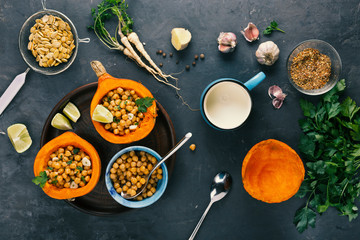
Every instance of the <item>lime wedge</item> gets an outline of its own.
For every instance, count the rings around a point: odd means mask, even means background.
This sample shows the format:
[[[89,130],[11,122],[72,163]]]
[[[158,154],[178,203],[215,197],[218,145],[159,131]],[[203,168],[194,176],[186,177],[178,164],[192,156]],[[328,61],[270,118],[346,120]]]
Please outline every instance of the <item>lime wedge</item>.
[[[65,116],[60,113],[57,113],[53,118],[51,122],[51,126],[53,126],[55,128],[62,130],[68,130],[72,129],[72,127],[69,121]]]
[[[95,109],[94,110],[92,117],[92,120],[103,123],[109,123],[113,122],[113,116],[111,112],[105,107],[102,105],[97,105]]]
[[[70,102],[69,101],[63,110],[63,112],[71,121],[75,122],[79,119],[81,115],[78,109],[73,103]]]
[[[14,124],[10,126],[7,129],[8,136],[12,144],[17,152],[20,153],[25,152],[31,145],[32,144],[32,140],[26,127],[24,124]]]

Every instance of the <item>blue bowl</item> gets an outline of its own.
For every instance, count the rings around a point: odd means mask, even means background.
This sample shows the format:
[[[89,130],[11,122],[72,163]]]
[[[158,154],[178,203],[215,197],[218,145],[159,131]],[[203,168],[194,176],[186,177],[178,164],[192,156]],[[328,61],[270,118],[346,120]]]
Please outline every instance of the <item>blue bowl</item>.
[[[110,178],[110,170],[114,162],[123,154],[132,151],[143,151],[148,153],[155,157],[159,162],[162,158],[158,153],[151,149],[146,147],[140,146],[131,146],[123,149],[113,156],[107,166],[105,174],[105,180],[106,186],[110,194],[113,198],[117,202],[122,205],[129,208],[141,208],[146,207],[156,202],[164,193],[167,186],[168,180],[168,172],[165,163],[160,164],[163,171],[163,177],[157,184],[157,189],[153,196],[140,201],[134,200],[127,200],[122,197],[119,193],[117,193]]]

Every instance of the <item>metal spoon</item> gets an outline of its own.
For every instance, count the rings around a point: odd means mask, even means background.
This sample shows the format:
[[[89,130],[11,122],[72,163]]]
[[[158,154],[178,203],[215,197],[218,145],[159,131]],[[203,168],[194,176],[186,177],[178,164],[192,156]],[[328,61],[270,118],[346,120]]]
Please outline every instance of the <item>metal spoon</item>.
[[[211,186],[210,198],[210,202],[208,206],[202,216],[194,230],[189,239],[190,240],[194,239],[194,238],[202,223],[213,203],[218,201],[225,197],[226,195],[229,191],[231,187],[232,181],[231,175],[229,173],[225,172],[220,172],[215,176]]]
[[[164,156],[162,160],[157,163],[147,177],[146,182],[142,187],[141,189],[136,195],[132,196],[129,194],[122,192],[120,194],[123,198],[128,199],[132,199],[138,196],[143,192],[146,187],[153,172],[165,161],[170,157],[187,141],[192,137],[192,132],[191,134],[190,132],[186,134],[183,139],[182,139]]]

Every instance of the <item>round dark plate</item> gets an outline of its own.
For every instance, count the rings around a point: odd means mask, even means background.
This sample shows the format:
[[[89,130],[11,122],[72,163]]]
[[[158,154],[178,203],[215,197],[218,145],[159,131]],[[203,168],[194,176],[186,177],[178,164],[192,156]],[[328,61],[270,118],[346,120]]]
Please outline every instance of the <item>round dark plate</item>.
[[[105,184],[105,170],[108,163],[113,156],[120,150],[129,146],[139,145],[148,147],[154,150],[163,156],[175,145],[176,138],[173,125],[169,116],[163,107],[157,101],[158,114],[155,126],[151,133],[145,138],[140,141],[129,144],[125,144],[119,145],[108,142],[101,137],[96,131],[91,121],[90,114],[90,103],[97,89],[97,81],[80,87],[67,94],[64,98],[59,101],[53,109],[47,119],[43,128],[40,145],[41,147],[49,141],[65,132],[51,127],[51,121],[55,114],[62,111],[63,107],[70,101],[76,105],[81,113],[81,116],[77,122],[72,124],[74,132],[92,144],[96,149],[100,156],[102,166],[100,180],[94,189],[89,194],[77,198],[73,201],[64,200],[70,205],[86,213],[97,215],[108,215],[117,214],[129,210],[129,209],[117,203],[109,194]],[[166,161],[169,174],[169,181],[175,162],[175,154]]]

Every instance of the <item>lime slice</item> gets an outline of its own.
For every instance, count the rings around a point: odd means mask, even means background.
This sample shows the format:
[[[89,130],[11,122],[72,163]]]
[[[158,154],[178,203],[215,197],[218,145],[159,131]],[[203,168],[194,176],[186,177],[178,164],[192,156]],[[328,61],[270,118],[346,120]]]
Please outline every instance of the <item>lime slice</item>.
[[[97,105],[95,109],[94,110],[92,117],[92,120],[103,123],[109,123],[113,122],[113,116],[111,112],[105,107],[102,105]]]
[[[71,121],[75,122],[79,119],[81,115],[78,109],[73,103],[70,102],[69,101],[63,110],[63,112]]]
[[[17,152],[20,153],[24,152],[31,146],[32,142],[32,140],[26,127],[24,124],[14,124],[10,126],[9,126],[7,130],[8,136],[12,144]]]
[[[53,126],[55,128],[62,130],[68,130],[72,129],[72,127],[69,121],[65,116],[60,113],[57,113],[53,118],[51,122],[51,126]]]

